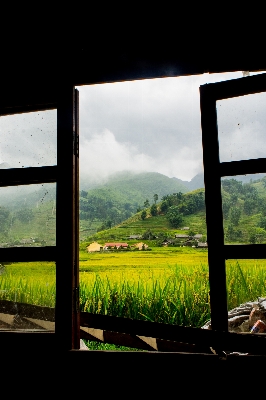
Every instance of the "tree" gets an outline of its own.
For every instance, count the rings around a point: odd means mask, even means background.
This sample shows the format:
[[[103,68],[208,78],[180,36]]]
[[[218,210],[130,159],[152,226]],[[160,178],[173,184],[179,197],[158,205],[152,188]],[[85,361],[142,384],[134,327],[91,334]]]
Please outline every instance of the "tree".
[[[154,194],[153,198],[154,196],[154,204],[155,202],[155,205],[158,200],[158,194]]]
[[[191,230],[189,230],[188,234],[190,237],[194,237],[196,233],[195,231]]]
[[[232,224],[229,224],[227,229],[226,236],[229,241],[231,241],[235,240],[235,235],[236,233]]]
[[[239,223],[240,218],[241,214],[241,210],[240,209],[236,207],[232,207],[230,211],[230,221],[232,225],[237,226]]]
[[[9,224],[9,220],[10,214],[9,210],[4,207],[0,207],[0,232],[3,233],[7,231]]]
[[[250,215],[255,212],[255,209],[257,205],[257,201],[252,199],[253,198],[246,198],[246,200],[244,202],[244,208],[243,206],[245,214]]]
[[[141,214],[141,219],[144,220],[145,220],[145,219],[147,215],[147,214],[146,210],[143,210]]]
[[[158,213],[156,204],[153,204],[151,207],[150,211],[152,216],[156,216],[157,214]]]
[[[266,216],[261,216],[260,220],[258,224],[259,227],[265,229],[266,231]]]
[[[260,243],[265,240],[266,235],[266,231],[262,228],[257,227],[253,227],[249,232],[249,243],[253,244],[258,243]]]
[[[23,208],[16,213],[16,217],[22,222],[26,223],[26,222],[30,223],[30,222],[33,218],[33,213],[32,209],[27,208]]]
[[[234,194],[231,194],[231,203],[232,205],[236,205],[238,199],[238,195],[236,193],[232,193]]]
[[[225,191],[231,194],[236,193],[240,194],[243,193],[243,186],[241,181],[237,181],[236,179],[225,179],[221,181],[222,185],[222,186]]]
[[[86,191],[82,190],[81,189],[80,196],[81,197],[86,198],[88,193]]]
[[[112,223],[112,222],[109,218],[106,222],[106,227],[110,229],[111,229]]]
[[[170,206],[166,215],[166,217],[169,221],[172,226],[176,228],[179,227],[183,220],[183,216],[182,215],[179,211],[179,210],[178,206]]]
[[[228,218],[231,205],[229,200],[224,199],[222,203],[222,206],[223,216],[225,219]]]
[[[146,199],[144,203],[144,207],[146,208],[150,207],[150,204],[148,199]]]
[[[149,228],[147,231],[143,233],[142,238],[142,239],[147,240],[151,240],[155,238],[155,236]]]
[[[164,199],[161,203],[160,207],[160,211],[163,213],[167,212],[168,208],[168,202],[165,200]]]

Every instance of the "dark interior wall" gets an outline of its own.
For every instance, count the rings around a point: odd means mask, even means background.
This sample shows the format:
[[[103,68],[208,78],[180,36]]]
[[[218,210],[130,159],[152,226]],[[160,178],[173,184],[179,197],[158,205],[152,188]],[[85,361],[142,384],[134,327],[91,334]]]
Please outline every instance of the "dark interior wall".
[[[105,41],[101,35],[92,34],[83,31],[77,38],[66,34],[62,40],[43,35],[35,43],[28,40],[23,40],[23,30],[20,34],[20,41],[8,39],[3,43],[1,50],[1,66],[0,83],[1,87],[0,108],[3,113],[5,109],[15,106],[19,109],[23,105],[32,105],[44,102],[55,103],[59,86],[67,81],[77,85],[152,78],[220,72],[255,70],[266,70],[266,62],[263,56],[263,37],[249,32],[245,38],[239,33],[230,36],[228,28],[225,35],[207,30],[207,24],[197,24],[193,30],[187,26],[177,27],[172,35],[150,36],[146,38],[141,35],[131,35],[131,39],[127,38],[123,41],[109,31]]]

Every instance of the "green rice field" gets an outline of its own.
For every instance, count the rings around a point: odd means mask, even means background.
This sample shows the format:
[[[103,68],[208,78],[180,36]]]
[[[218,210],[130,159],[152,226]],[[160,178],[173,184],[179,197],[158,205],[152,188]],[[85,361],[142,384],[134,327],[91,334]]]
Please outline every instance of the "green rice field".
[[[157,248],[153,251],[147,252],[86,253],[81,251],[80,258],[80,305],[81,311],[174,324],[197,327],[202,326],[210,317],[207,253],[206,249],[180,248]],[[31,263],[8,264],[1,268],[0,283],[0,298],[13,301],[52,307],[55,305],[55,263]],[[266,265],[266,260],[235,260],[227,262],[227,269],[228,308],[231,309],[244,302],[257,299],[258,296],[265,297]]]

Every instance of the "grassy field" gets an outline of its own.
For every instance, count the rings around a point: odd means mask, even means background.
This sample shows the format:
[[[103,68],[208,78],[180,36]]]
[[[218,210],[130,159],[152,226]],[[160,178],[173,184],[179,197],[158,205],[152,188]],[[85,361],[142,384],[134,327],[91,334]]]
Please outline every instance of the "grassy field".
[[[198,264],[207,264],[207,249],[196,249],[189,247],[156,247],[149,251],[133,251],[117,252],[95,253],[91,253],[89,254],[85,251],[80,252],[80,272],[84,271],[91,272],[109,270],[114,268],[117,270],[125,267],[151,268],[155,268],[155,269],[178,265],[182,265],[186,266]]]
[[[182,248],[165,248],[161,247],[146,251],[95,253],[89,254],[84,251],[80,253],[80,310],[88,312],[146,320],[186,326],[200,327],[210,318],[207,250],[186,247]],[[55,307],[55,263],[10,263],[0,270],[0,298],[13,301]],[[226,263],[228,299],[228,309],[232,309],[242,303],[266,296],[266,260],[233,260]],[[90,344],[90,348],[97,348],[102,349],[105,345]]]
[[[147,251],[96,253],[89,254],[84,251],[80,253],[80,298],[82,310],[91,312],[179,324],[184,325],[199,326],[209,318],[209,294],[207,252],[205,249],[181,248],[167,248],[162,247]],[[8,263],[0,272],[0,297],[4,299],[48,306],[55,306],[55,263]],[[226,265],[227,277],[228,303],[229,309],[249,300],[254,300],[257,296],[265,296],[266,266],[266,260],[227,261]]]
[[[21,263],[10,263],[1,268],[0,283],[0,298],[5,300],[51,307],[55,306],[55,262],[31,262],[25,263],[19,262]]]

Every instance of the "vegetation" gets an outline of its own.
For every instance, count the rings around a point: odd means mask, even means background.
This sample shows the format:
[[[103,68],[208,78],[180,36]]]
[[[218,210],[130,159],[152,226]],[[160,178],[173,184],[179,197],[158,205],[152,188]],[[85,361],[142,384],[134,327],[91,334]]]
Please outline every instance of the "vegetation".
[[[99,187],[87,191],[83,190],[80,193],[80,218],[83,228],[88,231],[94,233],[101,230],[108,229],[107,221],[111,221],[112,226],[118,225],[135,214],[137,212],[144,211],[151,207],[151,211],[152,215],[156,215],[157,209],[156,204],[159,198],[176,190],[185,193],[188,189],[177,179],[170,178],[158,173],[143,173],[139,174],[123,173],[114,177],[107,183]],[[93,232],[93,223],[96,224],[96,228]],[[145,213],[143,213],[143,220],[146,218]],[[154,192],[156,188],[157,193]]]
[[[159,201],[159,190],[154,191],[149,197],[143,193],[142,202],[134,204],[132,191],[131,200],[120,197],[124,205],[121,212],[120,203],[110,199],[115,197],[115,189],[105,187],[101,193],[102,198],[85,191],[81,191],[81,216],[91,212],[91,220],[81,219],[80,230],[85,241],[80,245],[80,296],[81,310],[90,312],[121,316],[146,320],[191,326],[202,326],[210,316],[207,258],[207,250],[182,247],[182,241],[173,239],[176,234],[184,233],[182,226],[190,227],[185,233],[191,236],[199,233],[203,234],[202,241],[206,240],[204,189],[198,189],[188,193],[177,192],[163,195]],[[225,238],[226,242],[261,243],[266,242],[266,178],[248,183],[244,183],[231,179],[222,180],[222,192]],[[35,238],[30,245],[50,244],[55,235],[55,201],[53,197],[45,196],[43,191],[40,202],[40,194],[26,201],[12,199],[10,204],[3,202],[0,208],[0,238],[12,244],[21,244],[22,238]],[[55,303],[55,265],[51,263],[13,263],[0,267],[0,297],[5,299],[53,307]],[[227,283],[229,308],[265,295],[265,261],[241,260],[241,262],[227,262]],[[92,241],[126,241],[134,245],[138,240],[128,240],[130,235],[140,235],[151,251],[131,251],[90,254],[86,252],[86,246]],[[164,240],[168,240],[168,247],[161,247]],[[123,219],[129,213],[134,213],[129,218]],[[138,206],[139,210],[136,214],[133,209]],[[119,218],[123,218],[119,224],[115,223]],[[107,191],[113,195],[108,198]]]
[[[151,232],[154,237],[161,238],[163,235],[168,238],[183,232],[179,229],[186,225],[196,234],[202,234],[206,240],[205,208],[204,189],[198,189],[188,193],[178,191],[161,195],[165,191],[172,185],[176,185],[176,181],[159,174],[128,174],[112,180],[109,184],[88,191],[82,190],[80,194],[80,236],[82,243],[88,243],[94,240],[127,240],[128,236],[135,234],[140,236],[147,231]],[[12,194],[1,197],[0,212],[0,242],[2,246],[27,245],[55,245],[55,223],[56,219],[55,196],[55,187],[50,188],[43,184],[36,192],[24,192],[16,196]],[[230,243],[264,243],[266,239],[266,184],[266,178],[243,183],[234,179],[222,179],[222,204],[223,208],[225,240]]]
[[[266,226],[264,222],[266,215],[266,209],[265,205],[266,195],[265,187],[266,177],[249,183],[243,183],[234,179],[226,179],[222,180],[222,201],[224,218],[225,234],[225,241],[228,242],[251,243],[265,243],[266,239]]]
[[[193,249],[184,248],[173,250],[157,248],[156,253],[156,259],[146,252],[91,255],[81,254],[80,267],[80,306],[82,311],[153,321],[197,327],[202,325],[210,318],[209,301],[209,291],[207,257],[207,250],[197,251]],[[13,263],[6,266],[0,277],[0,295],[2,299],[54,307],[55,303],[55,263]],[[265,260],[241,260],[241,262],[227,262],[227,275],[228,305],[229,309],[233,308],[246,301],[256,300],[258,296],[265,296],[265,285],[266,277]]]

